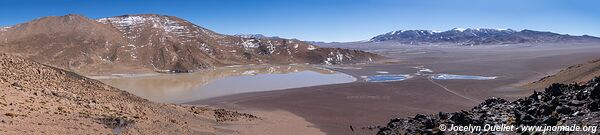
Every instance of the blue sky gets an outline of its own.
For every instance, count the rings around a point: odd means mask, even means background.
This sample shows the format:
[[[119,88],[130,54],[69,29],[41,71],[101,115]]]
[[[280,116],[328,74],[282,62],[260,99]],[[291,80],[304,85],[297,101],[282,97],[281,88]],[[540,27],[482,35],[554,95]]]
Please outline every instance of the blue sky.
[[[229,34],[252,33],[316,41],[355,41],[368,39],[376,35],[395,30],[417,29],[446,30],[457,27],[462,28],[511,28],[516,30],[527,29],[546,31],[551,31],[564,34],[600,36],[600,3],[593,0],[1,0],[0,5],[0,26],[6,26],[20,23],[44,16],[55,16],[67,14],[79,14],[92,18],[97,18],[131,14],[150,13],[176,16],[187,20],[220,33]]]

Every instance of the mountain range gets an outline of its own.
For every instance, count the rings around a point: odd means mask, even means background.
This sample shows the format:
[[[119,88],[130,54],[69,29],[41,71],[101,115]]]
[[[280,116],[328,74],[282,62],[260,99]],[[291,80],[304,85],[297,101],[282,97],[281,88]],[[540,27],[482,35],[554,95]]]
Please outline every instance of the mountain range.
[[[576,42],[600,41],[600,38],[586,35],[580,36],[564,35],[550,32],[546,32],[530,30],[524,30],[518,31],[510,29],[497,29],[479,28],[475,29],[471,28],[465,29],[456,28],[446,31],[418,30],[402,30],[394,31],[376,36],[367,41],[370,42],[395,42],[403,44],[415,45],[432,44],[443,44],[466,45],[481,45],[504,44],[535,43],[533,44],[549,43]]]
[[[274,38],[276,39],[281,37],[275,36],[267,36],[260,34],[237,34],[233,35],[236,36],[244,38]]]
[[[385,43],[388,45],[392,44],[415,45],[455,45],[462,46],[485,45],[525,44],[565,43],[579,43],[600,42],[600,38],[587,35],[577,36],[548,32],[529,30],[525,29],[519,31],[511,29],[470,28],[465,29],[459,28],[455,28],[447,31],[419,30],[398,30],[378,35],[367,40],[352,42],[332,42],[310,41],[305,41],[307,42],[324,47],[349,47],[354,48],[369,44]]]
[[[347,64],[369,62],[384,58],[376,54],[360,51],[336,48],[322,48],[300,40],[260,36],[240,36],[220,34],[187,21],[173,16],[151,14],[127,15],[96,19],[90,19],[83,16],[70,14],[71,15],[45,17],[12,26],[0,28],[0,51],[18,55],[46,64],[81,73],[99,74],[119,72],[157,71],[162,72],[190,72],[196,70],[232,65],[261,64],[286,64],[299,63],[322,64]]]

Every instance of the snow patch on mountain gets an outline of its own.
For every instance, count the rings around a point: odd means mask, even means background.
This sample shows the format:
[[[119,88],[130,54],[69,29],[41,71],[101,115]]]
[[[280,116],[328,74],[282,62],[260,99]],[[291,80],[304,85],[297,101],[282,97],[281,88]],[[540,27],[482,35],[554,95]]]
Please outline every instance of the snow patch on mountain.
[[[98,22],[106,24],[111,24],[121,31],[125,33],[128,38],[135,38],[136,36],[130,34],[136,32],[132,30],[140,30],[144,29],[144,26],[149,25],[153,28],[160,29],[165,32],[175,37],[192,38],[202,36],[201,34],[204,34],[214,38],[222,38],[222,36],[206,29],[193,24],[189,22],[174,18],[169,16],[149,15],[124,15],[126,16],[121,16],[105,18],[97,19]]]
[[[467,29],[461,28],[454,28],[451,30],[456,31],[463,32]]]
[[[6,31],[12,27],[13,26],[7,26],[0,28],[0,31]]]
[[[339,64],[344,63],[345,60],[351,60],[352,58],[353,57],[348,54],[345,54],[339,51],[332,51],[331,53],[330,51],[326,58],[323,62],[324,64],[329,65]]]
[[[247,39],[249,40],[244,40],[242,44],[244,48],[258,48],[259,46],[258,42],[260,41],[256,39]]]
[[[309,45],[307,48],[307,50],[313,50],[318,49],[313,45]]]

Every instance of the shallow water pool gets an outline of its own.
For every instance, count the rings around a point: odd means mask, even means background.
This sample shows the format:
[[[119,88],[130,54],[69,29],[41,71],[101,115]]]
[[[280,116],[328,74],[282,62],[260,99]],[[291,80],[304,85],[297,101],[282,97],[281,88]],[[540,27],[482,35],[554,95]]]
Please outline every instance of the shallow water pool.
[[[235,94],[253,92],[276,90],[303,87],[332,84],[353,82],[357,80],[352,76],[325,69],[305,66],[274,66],[270,67],[236,67],[222,68],[192,73],[176,74],[163,74],[152,76],[105,78],[99,80],[107,84],[155,102],[172,103],[183,103],[210,98]]]
[[[494,76],[494,77],[477,76],[471,75],[463,75],[445,74],[436,74],[431,76],[432,79],[441,80],[456,80],[454,79],[463,80],[488,80],[495,79],[498,78]]]
[[[398,74],[396,75],[380,75],[366,76],[365,81],[370,82],[383,82],[398,81],[402,81],[407,79],[411,77],[408,75],[402,74]]]

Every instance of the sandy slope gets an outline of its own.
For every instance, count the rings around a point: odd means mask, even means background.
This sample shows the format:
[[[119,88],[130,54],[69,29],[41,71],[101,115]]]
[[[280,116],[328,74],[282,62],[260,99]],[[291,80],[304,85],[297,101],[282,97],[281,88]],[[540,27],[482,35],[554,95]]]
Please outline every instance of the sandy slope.
[[[600,58],[595,60],[589,61],[585,63],[574,65],[561,70],[561,71],[556,74],[545,77],[539,80],[529,84],[523,86],[524,88],[531,89],[539,89],[547,86],[553,83],[566,83],[564,84],[573,83],[577,83],[581,84],[586,82],[592,79],[596,76],[600,76]]]
[[[222,122],[240,120],[253,120],[254,116],[218,109],[217,110],[205,107],[187,106],[154,103],[91,79],[86,78],[70,72],[54,68],[13,56],[2,54],[0,58],[0,115],[0,134],[108,134],[112,133],[135,134],[212,134],[219,133],[214,126]]]
[[[307,122],[305,119],[287,111],[281,110],[254,110],[252,111],[244,111],[257,116],[261,118],[260,120],[248,121],[241,122],[237,121],[233,122],[228,122],[216,127],[230,132],[224,132],[225,134],[244,135],[324,135],[326,134],[314,126],[314,124]]]

